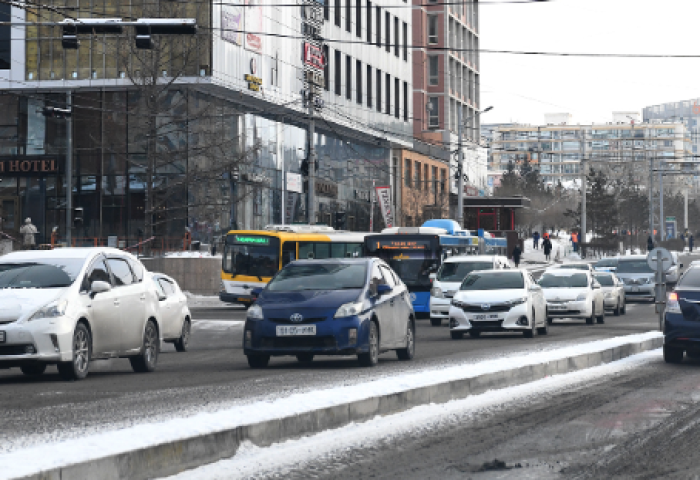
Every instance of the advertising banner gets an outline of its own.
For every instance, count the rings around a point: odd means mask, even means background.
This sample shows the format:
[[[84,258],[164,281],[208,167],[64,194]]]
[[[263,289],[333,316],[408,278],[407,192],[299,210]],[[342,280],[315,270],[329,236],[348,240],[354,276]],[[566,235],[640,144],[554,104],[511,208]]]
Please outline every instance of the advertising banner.
[[[286,191],[292,192],[303,193],[302,175],[298,174],[290,172],[286,174]]]
[[[391,199],[391,186],[377,186],[375,188],[377,196],[377,200],[380,206],[380,209],[387,228],[390,228],[394,226],[394,214]]]
[[[245,28],[246,32],[245,39],[245,49],[259,53],[262,53],[263,49],[263,38],[261,34],[263,31],[263,11],[261,3],[261,0],[246,0],[245,19]]]
[[[222,39],[230,43],[240,46],[243,44],[243,7],[242,0],[232,0],[231,2],[222,5],[221,19]]]

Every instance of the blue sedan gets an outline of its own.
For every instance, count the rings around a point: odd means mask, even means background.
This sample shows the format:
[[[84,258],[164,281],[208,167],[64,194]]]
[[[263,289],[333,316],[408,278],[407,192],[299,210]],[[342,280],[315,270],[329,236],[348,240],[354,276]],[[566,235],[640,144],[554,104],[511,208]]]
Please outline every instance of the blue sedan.
[[[243,339],[244,352],[251,368],[265,368],[273,356],[293,355],[301,362],[311,362],[316,355],[356,355],[362,366],[376,366],[380,354],[393,349],[400,360],[412,360],[415,350],[415,317],[407,287],[386,263],[376,258],[356,258],[350,259],[302,260],[289,263],[274,277],[260,294],[255,304],[248,310]]]
[[[674,291],[668,294],[664,319],[664,344],[663,351],[666,363],[681,363],[685,354],[694,359],[700,358],[700,266],[691,266],[680,279]]]

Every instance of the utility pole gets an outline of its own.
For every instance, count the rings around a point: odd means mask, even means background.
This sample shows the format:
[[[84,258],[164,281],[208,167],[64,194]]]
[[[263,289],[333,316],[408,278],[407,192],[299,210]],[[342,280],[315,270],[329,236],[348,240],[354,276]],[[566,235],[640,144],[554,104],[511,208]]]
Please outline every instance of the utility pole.
[[[458,110],[458,164],[457,168],[458,178],[458,190],[457,194],[458,196],[456,222],[462,227],[463,227],[464,218],[463,217],[464,204],[463,197],[464,184],[463,165],[463,155],[462,136],[463,130],[462,113],[463,109],[461,104]]]
[[[649,233],[652,239],[654,239],[654,227],[653,216],[654,212],[653,199],[653,155],[649,155],[649,183],[648,190],[649,218]],[[645,143],[643,140],[643,155],[646,155]]]
[[[662,241],[666,240],[666,224],[664,214],[664,197],[663,174],[664,162],[660,160],[659,169],[659,199],[660,211],[659,209],[660,240]]]
[[[307,205],[308,223],[314,226],[316,217],[315,204],[315,182],[316,156],[314,144],[315,130],[315,121],[313,100],[309,97],[308,104],[309,114],[308,135],[308,157],[309,161],[308,172],[308,190]]]
[[[66,247],[72,247],[72,183],[72,152],[73,148],[72,143],[72,115],[67,116],[66,131],[66,159],[65,166],[66,188]],[[68,111],[72,111],[72,92],[68,91],[66,95],[66,108]]]
[[[586,243],[586,237],[587,195],[587,183],[586,160],[587,151],[586,132],[585,127],[582,127],[582,138],[581,177],[581,230],[579,233],[579,245],[582,243]],[[580,254],[583,254],[582,249]]]

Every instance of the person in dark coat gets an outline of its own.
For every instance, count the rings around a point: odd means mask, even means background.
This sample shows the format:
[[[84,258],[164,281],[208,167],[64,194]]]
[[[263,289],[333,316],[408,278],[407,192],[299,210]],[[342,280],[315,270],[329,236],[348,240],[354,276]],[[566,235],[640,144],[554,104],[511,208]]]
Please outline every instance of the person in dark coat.
[[[654,244],[653,239],[651,235],[649,235],[647,243],[647,248],[649,252],[653,250],[654,248]]]
[[[543,250],[544,250],[545,258],[548,262],[552,259],[550,257],[552,248],[552,244],[549,238],[547,237],[546,236],[542,244]]]
[[[533,235],[533,243],[534,249],[538,249],[539,248],[539,244],[540,236],[539,232],[534,232]]]
[[[520,259],[522,252],[519,246],[517,245],[516,245],[512,253],[512,257],[516,268],[518,268],[520,261]]]

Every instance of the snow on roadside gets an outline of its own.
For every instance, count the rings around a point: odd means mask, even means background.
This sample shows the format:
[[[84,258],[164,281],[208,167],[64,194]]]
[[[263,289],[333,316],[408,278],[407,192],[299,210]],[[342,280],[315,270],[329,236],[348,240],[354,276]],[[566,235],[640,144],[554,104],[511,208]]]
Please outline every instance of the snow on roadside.
[[[415,438],[428,429],[437,429],[443,424],[464,424],[475,418],[481,420],[513,405],[522,410],[529,404],[541,401],[543,396],[551,396],[566,390],[584,385],[589,386],[593,383],[661,359],[661,350],[657,349],[632,356],[616,362],[571,373],[553,376],[522,385],[491,391],[442,404],[432,404],[415,407],[407,411],[374,419],[361,423],[353,423],[337,429],[329,430],[295,440],[289,440],[261,448],[245,441],[234,457],[168,477],[168,480],[193,480],[205,478],[209,480],[230,479],[234,471],[237,478],[271,475],[285,476],[291,469],[298,470],[310,464],[338,463],[338,458],[348,454],[353,450],[368,450],[380,442],[395,442],[406,436]]]
[[[288,416],[368,398],[505,370],[603,350],[631,342],[640,342],[661,336],[661,332],[647,332],[580,344],[553,350],[534,352],[513,358],[502,358],[474,363],[467,361],[457,362],[449,367],[430,368],[415,372],[404,372],[394,375],[381,376],[369,381],[348,386],[338,385],[327,388],[244,405],[239,405],[213,412],[204,410],[189,417],[147,423],[62,441],[37,445],[0,455],[0,479],[28,476],[47,469],[91,460],[203,434],[232,429],[240,426]]]

